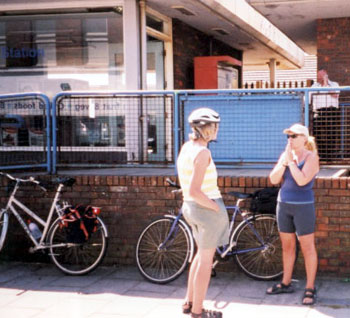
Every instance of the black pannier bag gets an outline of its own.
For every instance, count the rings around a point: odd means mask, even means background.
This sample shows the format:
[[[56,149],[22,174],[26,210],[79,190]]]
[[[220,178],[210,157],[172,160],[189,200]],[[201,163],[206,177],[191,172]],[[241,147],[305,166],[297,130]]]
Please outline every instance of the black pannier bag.
[[[65,230],[67,242],[72,243],[78,243],[80,244],[86,242],[90,237],[97,229],[97,215],[101,209],[95,207],[78,205],[76,206],[72,206],[65,209],[63,218],[62,219],[61,227],[66,229]]]
[[[277,198],[279,190],[279,188],[264,188],[254,192],[253,195],[251,202],[251,211],[257,213],[263,213],[268,214],[266,213],[275,214],[276,212]]]

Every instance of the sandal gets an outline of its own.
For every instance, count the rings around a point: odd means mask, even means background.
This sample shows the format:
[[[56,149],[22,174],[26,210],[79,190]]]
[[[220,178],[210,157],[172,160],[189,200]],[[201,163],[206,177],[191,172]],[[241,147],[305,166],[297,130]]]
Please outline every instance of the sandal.
[[[272,286],[270,291],[268,290],[267,289],[266,294],[272,295],[276,294],[287,293],[292,293],[294,292],[294,288],[292,287],[291,283],[287,285],[286,285],[282,283],[277,283],[279,284],[275,284]]]
[[[185,314],[187,314],[191,313],[192,306],[192,302],[188,301],[186,301],[182,306],[182,312]]]
[[[302,300],[302,304],[305,305],[311,305],[315,304],[317,296],[316,288],[312,289],[310,288],[306,288],[304,292],[304,294]],[[304,302],[305,299],[311,299],[311,301],[309,302]]]
[[[191,318],[222,318],[223,316],[222,312],[218,311],[202,309],[202,313],[198,314],[191,312]]]

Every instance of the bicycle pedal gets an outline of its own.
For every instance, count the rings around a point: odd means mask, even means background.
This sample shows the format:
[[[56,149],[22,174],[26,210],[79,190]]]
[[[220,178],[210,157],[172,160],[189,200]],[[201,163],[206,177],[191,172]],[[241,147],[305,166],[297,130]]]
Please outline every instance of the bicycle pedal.
[[[29,253],[32,254],[36,252],[36,251],[35,247],[30,247],[29,249]]]

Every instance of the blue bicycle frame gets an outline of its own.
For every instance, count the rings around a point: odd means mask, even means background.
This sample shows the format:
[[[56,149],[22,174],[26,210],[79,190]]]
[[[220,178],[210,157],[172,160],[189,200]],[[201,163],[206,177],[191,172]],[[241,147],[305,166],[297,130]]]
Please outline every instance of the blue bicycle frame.
[[[233,235],[233,231],[235,220],[238,214],[242,216],[242,222],[246,223],[257,238],[261,245],[260,247],[243,249],[237,250],[238,249],[232,250],[232,249],[237,243],[233,242],[224,246],[217,248],[217,253],[223,258],[226,256],[230,256],[265,249],[265,244],[263,240],[252,224],[249,222],[254,216],[248,218],[244,216],[239,207],[239,202],[237,202],[237,205],[231,206],[225,206],[228,211],[232,210],[234,211],[231,218],[229,229],[229,233]],[[166,216],[173,218],[173,222],[168,235],[159,248],[160,249],[166,248],[166,245],[171,241],[171,237],[176,237],[176,230],[178,222],[182,219],[183,211],[180,209],[177,216],[171,215]],[[214,261],[213,268],[217,265],[218,261]],[[192,254],[188,261],[191,262]],[[190,232],[190,236],[192,239],[192,233]]]
[[[262,245],[261,247],[236,250],[232,250],[232,249],[235,245],[235,241],[230,244],[220,247],[216,248],[219,255],[223,258],[226,256],[231,256],[236,254],[240,254],[255,251],[257,251],[265,248],[264,245],[265,245],[263,240],[253,225],[249,222],[254,216],[246,218],[241,211],[238,205],[234,205],[236,206],[226,206],[227,211],[228,210],[234,210],[231,220],[229,229],[229,233],[233,235],[233,229],[236,217],[239,213],[242,217],[242,221],[240,222],[244,222],[246,223]]]

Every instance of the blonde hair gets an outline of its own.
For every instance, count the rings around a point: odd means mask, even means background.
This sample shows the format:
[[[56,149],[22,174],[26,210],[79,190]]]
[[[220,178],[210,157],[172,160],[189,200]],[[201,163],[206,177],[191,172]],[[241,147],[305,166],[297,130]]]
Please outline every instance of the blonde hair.
[[[190,140],[197,140],[201,138],[202,138],[207,142],[209,142],[215,132],[216,123],[209,123],[202,126],[192,126],[192,133],[190,134],[189,135]]]
[[[312,136],[308,136],[310,137],[307,137],[307,140],[305,146],[307,150],[312,151],[312,152],[317,154],[318,153],[316,144],[315,139],[316,138]]]

